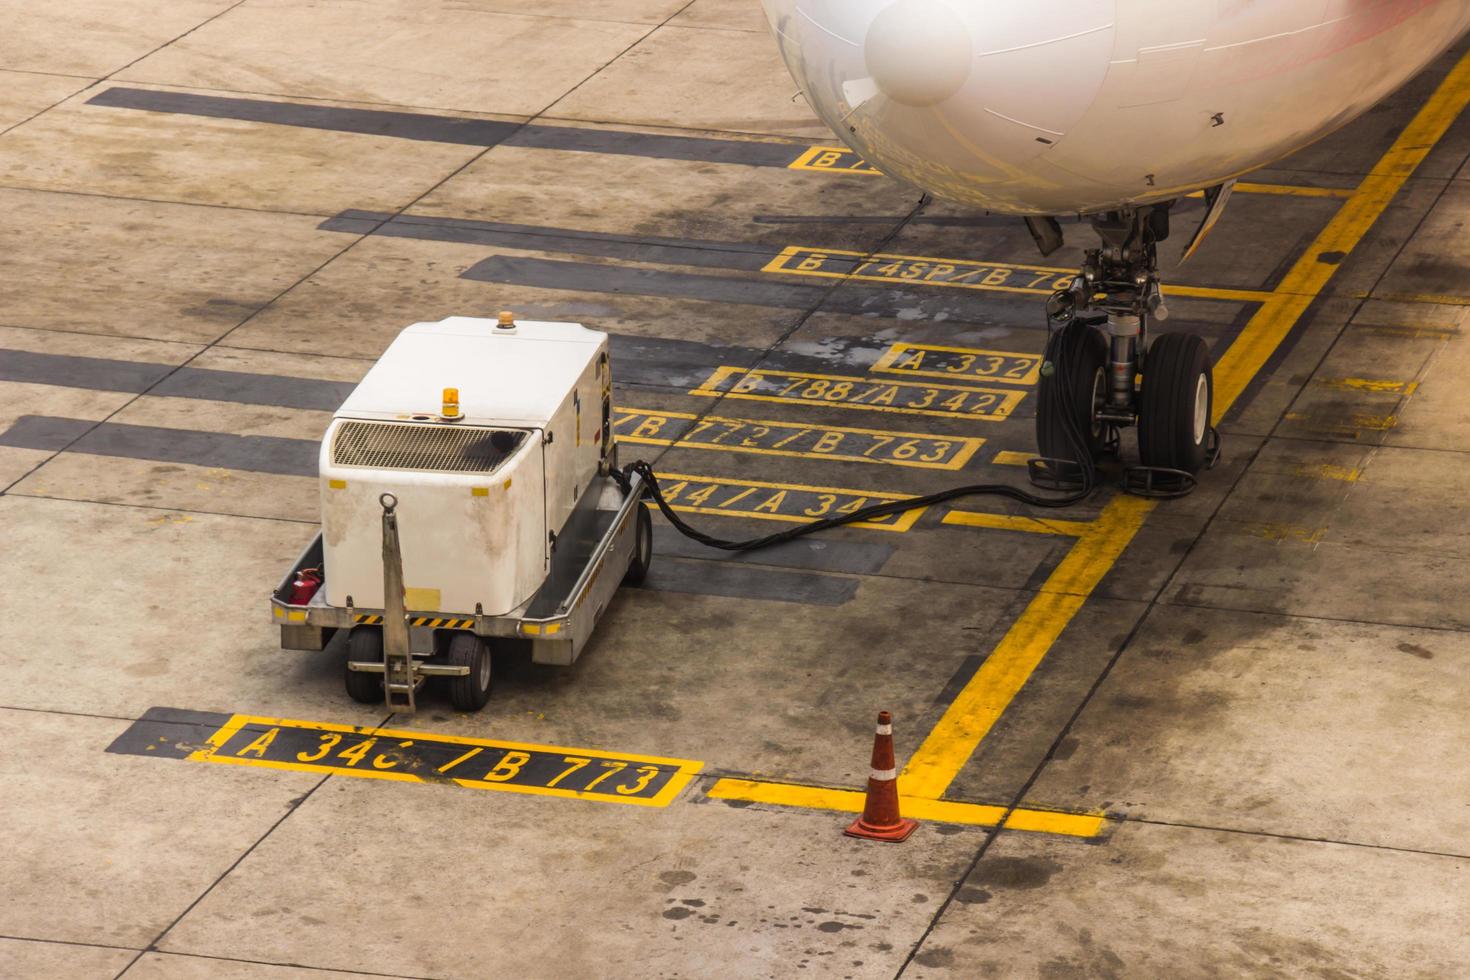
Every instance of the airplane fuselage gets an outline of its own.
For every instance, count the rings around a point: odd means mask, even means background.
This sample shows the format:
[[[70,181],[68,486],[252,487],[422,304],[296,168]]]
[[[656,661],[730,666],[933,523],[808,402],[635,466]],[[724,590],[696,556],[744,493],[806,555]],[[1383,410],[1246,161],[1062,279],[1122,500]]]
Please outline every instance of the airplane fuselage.
[[[1087,213],[1171,199],[1274,162],[1362,114],[1444,52],[1470,25],[1470,0],[913,0],[762,0],[787,65],[815,112],[849,145],[882,171],[940,197],[997,212],[1024,215]]]

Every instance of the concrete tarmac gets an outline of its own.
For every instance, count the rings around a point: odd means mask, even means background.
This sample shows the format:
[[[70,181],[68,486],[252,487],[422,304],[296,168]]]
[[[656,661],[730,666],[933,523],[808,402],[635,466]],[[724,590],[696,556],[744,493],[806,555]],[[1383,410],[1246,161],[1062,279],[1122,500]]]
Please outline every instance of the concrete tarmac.
[[[836,145],[795,93],[755,3],[736,0],[373,2],[79,0],[66,6],[0,3],[0,533],[0,815],[0,976],[9,978],[610,977],[1452,977],[1470,974],[1470,767],[1466,767],[1470,538],[1462,529],[1470,431],[1470,238],[1470,62],[1462,45],[1358,122],[1242,183],[1218,228],[1187,265],[1173,265],[1203,204],[1181,201],[1164,251],[1172,328],[1199,332],[1213,348],[1223,458],[1189,498],[1153,503],[1119,493],[1116,466],[1087,502],[1043,513],[982,496],[735,557],[684,541],[659,517],[654,571],[619,595],[573,668],[541,667],[507,644],[489,706],[468,716],[431,688],[413,716],[347,699],[340,639],[318,653],[282,651],[267,596],[317,530],[316,446],[333,410],[402,326],[455,314],[573,320],[611,333],[621,454],[651,460],[685,518],[722,537],[749,537],[884,499],[974,482],[1026,483],[1046,294],[1079,263],[1091,230],[1068,223],[1066,247],[1042,260],[1020,223],[923,200]],[[498,768],[517,751],[604,770],[625,793],[558,795],[552,780],[448,782],[366,778],[382,745],[413,740],[481,746]],[[894,712],[904,810],[922,826],[898,846],[849,839],[880,708]],[[638,765],[652,765],[669,791],[638,798]],[[255,737],[306,747],[274,757]]]

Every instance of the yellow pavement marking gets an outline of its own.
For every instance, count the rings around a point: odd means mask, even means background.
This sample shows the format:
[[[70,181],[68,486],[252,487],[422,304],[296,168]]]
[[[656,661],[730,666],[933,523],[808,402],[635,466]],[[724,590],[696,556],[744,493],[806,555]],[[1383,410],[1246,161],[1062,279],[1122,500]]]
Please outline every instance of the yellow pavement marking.
[[[1035,453],[1004,450],[997,452],[991,461],[995,465],[1018,466],[1028,466],[1031,459],[1035,457]]]
[[[1346,482],[1356,482],[1360,479],[1362,472],[1360,468],[1338,466],[1331,464],[1304,464],[1293,468],[1293,475],[1321,479],[1336,480]]]
[[[794,245],[786,247],[760,270],[765,273],[918,286],[941,287],[1047,296],[1070,285],[1076,270],[1015,263],[846,250]],[[1272,292],[1250,289],[1221,288],[1170,284],[1165,289],[1165,295],[1259,303],[1272,296]]]
[[[1003,820],[1006,828],[1088,838],[1098,836],[1107,824],[1107,817],[1100,813],[1080,813],[1020,808],[1011,811],[1007,818],[1007,807],[904,796],[899,799],[904,816],[922,820],[993,827]],[[856,813],[863,812],[864,792],[857,791],[726,778],[718,780],[708,793],[710,798]]]
[[[1412,339],[1450,340],[1460,336],[1461,332],[1456,325],[1384,324],[1355,323],[1348,325],[1354,330]]]
[[[205,740],[205,744],[185,757],[190,761],[249,766],[405,782],[450,783],[467,788],[657,807],[668,806],[704,766],[699,761],[588,749],[443,735],[424,731],[398,730],[235,714]],[[459,772],[486,771],[480,778],[447,775],[451,769],[487,750],[476,764]],[[426,772],[424,766],[444,759],[446,763]],[[578,775],[595,760],[599,766]],[[317,741],[302,740],[315,734]]]
[[[1435,305],[1464,306],[1470,306],[1470,297],[1441,294],[1373,293],[1354,293],[1355,298],[1366,299],[1372,299],[1377,301]]]
[[[848,148],[823,145],[813,145],[808,148],[787,165],[787,169],[814,171],[833,173],[855,173],[871,175],[881,175],[881,171],[869,164],[857,154]]]
[[[811,424],[782,420],[746,419],[617,407],[612,429],[620,442],[705,449],[802,458],[860,462],[946,470],[962,469],[986,441],[980,437],[961,437]]]
[[[1111,499],[941,718],[907,764],[900,785],[908,796],[937,799],[942,795],[1099,582],[1130,543],[1155,503],[1129,495]],[[1215,422],[1230,408],[1338,269],[1341,262],[1319,262],[1322,253],[1351,253],[1398,191],[1470,101],[1470,58],[1468,54],[1457,64],[1379,162],[1290,269],[1275,292],[1258,309],[1215,367]]]
[[[933,728],[905,767],[900,783],[907,795],[938,799],[1016,695],[1101,579],[1112,567],[1152,507],[1151,500],[1122,495],[1113,499],[1083,534]]]
[[[1020,515],[1007,515],[957,510],[951,510],[944,517],[941,523],[954,525],[1018,531],[1077,537],[1081,537],[1090,532],[1091,522],[1032,517]]]
[[[787,169],[835,173],[846,173],[882,176],[882,172],[849,148],[824,145],[813,145],[802,152],[788,165]],[[1346,198],[1352,193],[1351,189],[1325,188],[1296,185],[1288,185],[1247,182],[1237,182],[1234,192],[1316,197],[1331,197]],[[1196,191],[1186,196],[1195,197],[1202,196],[1202,192]]]
[[[1356,433],[1363,431],[1386,431],[1397,426],[1399,418],[1395,415],[1377,415],[1365,413],[1351,413],[1345,416],[1289,412],[1282,416],[1284,420],[1301,424],[1305,428],[1311,431],[1351,435],[1356,439]]]
[[[936,417],[1004,421],[1024,398],[1027,392],[1012,388],[989,388],[926,381],[825,374],[721,365],[690,395],[701,396]]]
[[[1034,385],[1039,377],[1043,355],[925,344],[895,343],[888,348],[872,366],[873,371],[894,374]]]
[[[910,495],[800,484],[780,483],[731,478],[698,476],[674,473],[659,473],[659,484],[665,500],[674,511],[803,523],[855,512],[871,505],[908,499]],[[848,526],[902,533],[911,529],[927,508],[917,507],[896,514],[855,522]]]
[[[1383,379],[1349,378],[1323,378],[1314,380],[1315,384],[1325,387],[1342,390],[1356,390],[1374,393],[1410,395],[1418,388],[1418,382],[1398,381]]]
[[[1246,534],[1275,542],[1294,541],[1312,544],[1319,543],[1327,531],[1328,527],[1311,527],[1275,522],[1253,522],[1242,525]]]

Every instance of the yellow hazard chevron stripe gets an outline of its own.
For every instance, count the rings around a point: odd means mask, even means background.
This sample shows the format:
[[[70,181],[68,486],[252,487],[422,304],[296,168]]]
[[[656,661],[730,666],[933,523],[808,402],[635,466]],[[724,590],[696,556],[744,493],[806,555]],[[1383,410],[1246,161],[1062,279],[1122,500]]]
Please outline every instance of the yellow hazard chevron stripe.
[[[417,627],[426,626],[432,628],[465,629],[473,627],[475,620],[471,618],[421,617],[409,619],[410,625]],[[354,617],[354,622],[365,625],[380,625],[383,621],[383,616],[360,614]]]

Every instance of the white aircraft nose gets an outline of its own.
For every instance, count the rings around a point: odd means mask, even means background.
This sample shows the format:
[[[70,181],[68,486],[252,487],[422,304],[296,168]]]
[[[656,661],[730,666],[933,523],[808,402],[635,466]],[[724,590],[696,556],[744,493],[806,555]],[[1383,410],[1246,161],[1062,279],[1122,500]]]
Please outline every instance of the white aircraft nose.
[[[899,0],[878,13],[869,26],[863,43],[863,54],[867,70],[878,90],[894,101],[910,107],[926,107],[936,105],[958,92],[969,77],[974,59],[974,52],[968,25],[944,0]]]

